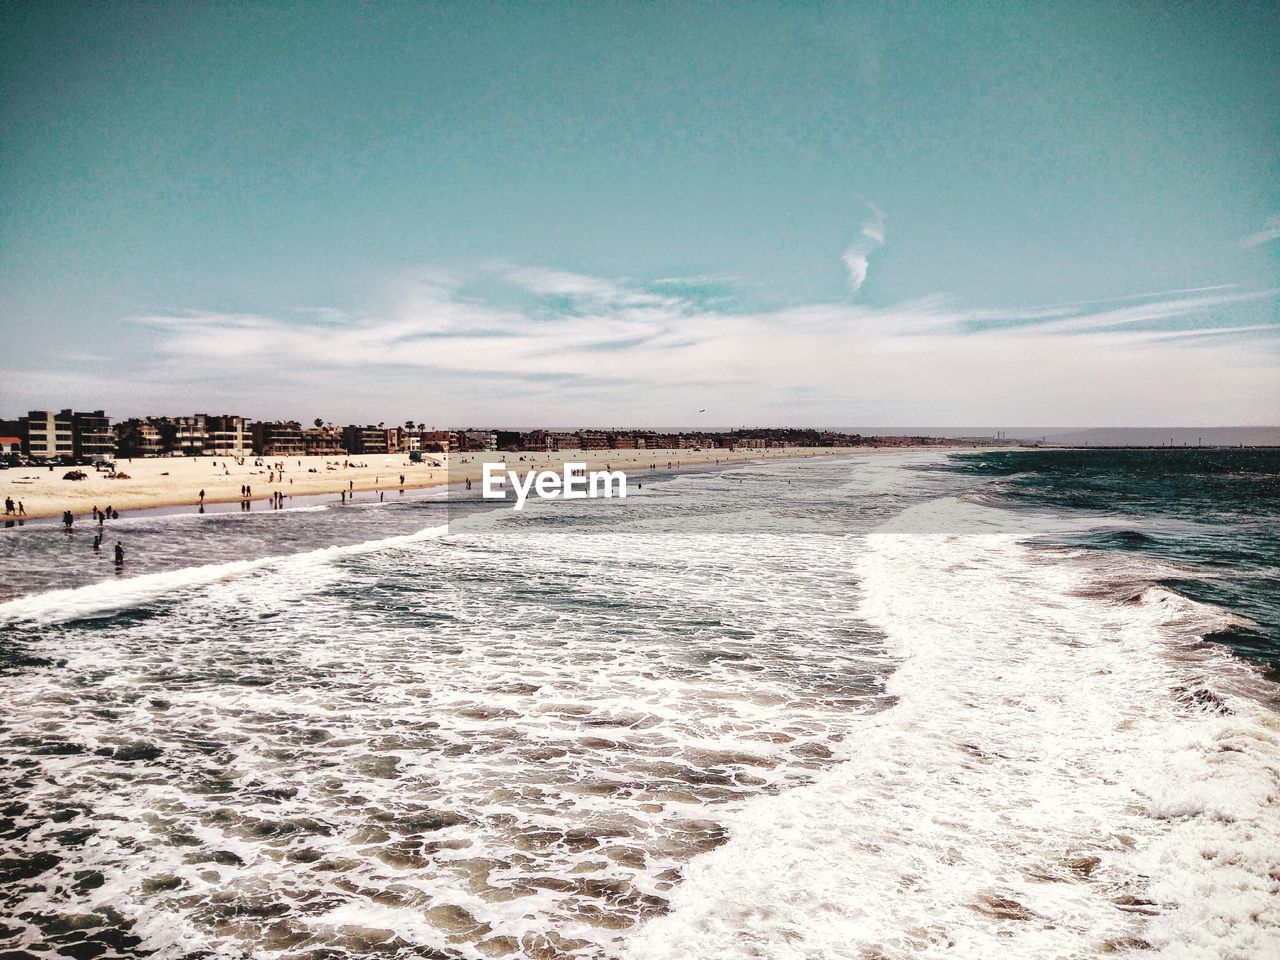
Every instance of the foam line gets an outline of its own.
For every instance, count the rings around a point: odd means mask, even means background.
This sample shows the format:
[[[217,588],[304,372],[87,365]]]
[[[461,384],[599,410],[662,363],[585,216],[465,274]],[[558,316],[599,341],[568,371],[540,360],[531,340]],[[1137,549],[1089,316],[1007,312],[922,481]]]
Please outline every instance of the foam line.
[[[28,622],[43,625],[67,621],[129,608],[177,591],[243,576],[268,568],[288,563],[304,564],[327,563],[340,558],[402,547],[441,537],[447,533],[446,526],[425,529],[416,533],[349,545],[321,548],[303,553],[197,566],[136,576],[125,579],[103,581],[81,587],[53,590],[21,597],[0,604],[0,626]]]

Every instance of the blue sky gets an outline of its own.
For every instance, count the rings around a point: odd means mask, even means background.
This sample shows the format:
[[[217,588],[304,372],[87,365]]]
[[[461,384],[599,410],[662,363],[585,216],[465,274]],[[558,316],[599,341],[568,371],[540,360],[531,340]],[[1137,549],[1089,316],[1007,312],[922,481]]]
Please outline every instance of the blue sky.
[[[1280,18],[1269,4],[32,4],[0,3],[0,313],[10,374],[0,384],[0,415],[48,405],[106,406],[114,415],[216,409],[261,416],[514,424],[1208,424],[1280,422]]]

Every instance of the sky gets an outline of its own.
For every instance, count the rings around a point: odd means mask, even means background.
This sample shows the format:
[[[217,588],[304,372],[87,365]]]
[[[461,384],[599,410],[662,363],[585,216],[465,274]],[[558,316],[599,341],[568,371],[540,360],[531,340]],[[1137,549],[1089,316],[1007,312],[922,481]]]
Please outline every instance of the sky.
[[[490,426],[985,425],[1131,426],[1280,424],[1280,10],[1268,3],[278,3],[0,3],[0,417],[46,407],[104,408],[113,416],[225,411],[260,418]]]

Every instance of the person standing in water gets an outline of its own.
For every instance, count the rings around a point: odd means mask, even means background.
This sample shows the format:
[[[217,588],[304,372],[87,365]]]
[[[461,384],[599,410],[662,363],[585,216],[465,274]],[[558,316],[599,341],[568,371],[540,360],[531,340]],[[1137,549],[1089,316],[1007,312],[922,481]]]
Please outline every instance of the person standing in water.
[[[92,545],[92,549],[96,552],[100,551],[101,540],[102,540],[101,534],[95,534]]]
[[[117,541],[114,551],[115,563],[116,567],[122,567],[124,563],[124,550],[121,542]]]

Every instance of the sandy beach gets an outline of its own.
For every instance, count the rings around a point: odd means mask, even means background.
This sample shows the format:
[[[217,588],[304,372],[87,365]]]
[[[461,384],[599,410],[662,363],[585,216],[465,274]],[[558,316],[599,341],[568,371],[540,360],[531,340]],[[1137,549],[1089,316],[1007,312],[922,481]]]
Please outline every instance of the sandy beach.
[[[608,467],[630,471],[646,471],[655,464],[661,470],[754,460],[769,460],[849,453],[848,448],[792,448],[772,450],[617,450],[544,452],[424,454],[424,463],[411,463],[408,454],[338,457],[246,458],[243,463],[217,457],[174,457],[119,460],[117,470],[129,478],[112,478],[89,467],[23,467],[0,471],[0,490],[22,506],[27,518],[56,517],[68,510],[77,516],[90,514],[94,507],[118,511],[197,505],[203,489],[205,504],[243,501],[241,486],[249,486],[252,500],[267,500],[279,491],[285,498],[329,494],[337,497],[346,489],[358,495],[402,489],[419,489],[466,479],[479,481],[484,460],[504,459],[512,468],[525,464],[554,469],[567,462],[584,462],[590,469]],[[87,479],[77,481],[62,479],[71,468],[83,471]]]

